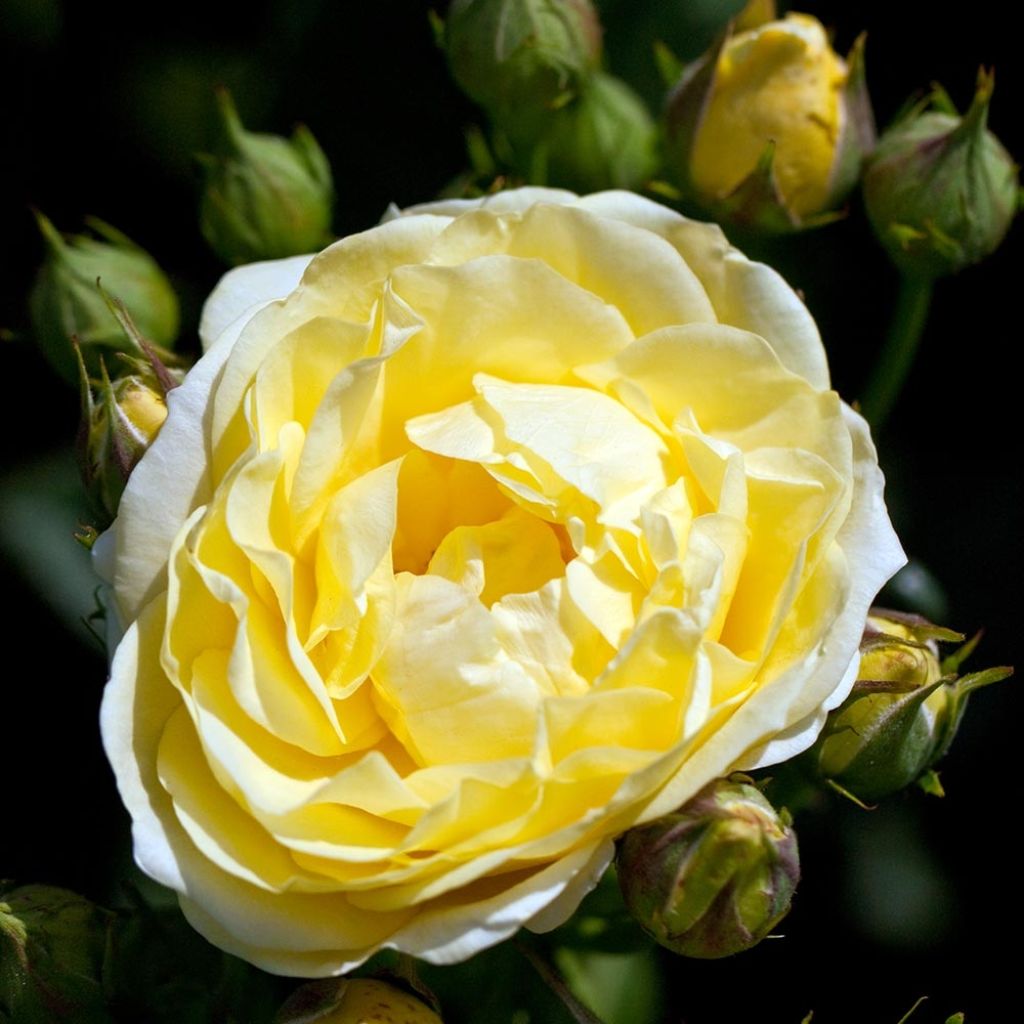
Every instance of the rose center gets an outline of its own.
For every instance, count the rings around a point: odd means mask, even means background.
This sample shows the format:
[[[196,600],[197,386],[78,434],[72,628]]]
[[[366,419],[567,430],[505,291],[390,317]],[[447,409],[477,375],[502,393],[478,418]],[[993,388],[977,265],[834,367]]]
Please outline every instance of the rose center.
[[[530,593],[551,579],[563,575],[566,563],[576,556],[564,526],[542,520],[516,505],[481,466],[469,462],[415,450],[406,455],[398,479],[397,523],[392,546],[393,572],[439,575],[477,590],[482,602],[488,607],[507,593]]]

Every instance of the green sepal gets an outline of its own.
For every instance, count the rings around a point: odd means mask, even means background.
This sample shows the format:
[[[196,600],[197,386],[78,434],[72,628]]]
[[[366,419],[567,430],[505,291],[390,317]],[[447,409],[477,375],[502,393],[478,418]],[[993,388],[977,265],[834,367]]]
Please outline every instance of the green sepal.
[[[862,810],[869,811],[874,810],[877,805],[867,803],[835,780],[830,778],[825,780],[827,787],[836,793],[854,804]]]
[[[888,619],[898,623],[911,631],[913,635],[912,639],[919,644],[929,641],[956,643],[963,642],[965,638],[964,634],[954,630],[934,624],[922,616],[914,613],[902,612],[876,606],[871,609],[871,616]],[[866,632],[866,636],[883,635],[869,626]],[[908,643],[904,638],[896,638],[899,643]]]
[[[907,1024],[910,1018],[923,1003],[927,1001],[927,996],[920,996],[905,1014],[900,1019],[896,1024]]]
[[[843,87],[842,95],[845,112],[841,136],[833,162],[827,206],[831,207],[843,201],[858,182],[865,159],[873,149],[877,138],[874,115],[867,86],[865,57],[866,33],[862,32],[856,39],[847,57],[847,77]]]
[[[928,769],[919,777],[916,783],[919,788],[927,794],[941,798],[946,796],[945,791],[940,779],[939,773],[933,769]]]
[[[774,172],[775,143],[769,140],[751,173],[728,196],[709,207],[715,216],[744,228],[768,234],[786,234],[823,226],[841,219],[845,216],[845,211],[829,211],[802,218],[790,211],[784,202]]]
[[[936,741],[930,730],[929,721],[919,715],[919,709],[932,694],[951,683],[951,678],[943,677],[929,685],[923,686],[895,700],[887,706],[877,708],[870,722],[870,735],[863,735],[863,744],[829,782],[866,803],[871,803],[914,782],[935,759]],[[866,698],[859,694],[851,694],[835,713],[837,720],[855,704]],[[853,726],[844,725],[829,734],[829,738],[848,732]]]
[[[968,699],[973,692],[986,686],[1005,680],[1014,674],[1013,666],[997,666],[959,677],[950,686],[950,704],[942,726],[937,736],[935,750],[931,759],[931,763],[937,762],[947,753],[958,731],[967,707]]]
[[[683,74],[686,65],[663,40],[655,40],[653,47],[653,56],[656,69],[663,84],[667,88],[673,88]]]

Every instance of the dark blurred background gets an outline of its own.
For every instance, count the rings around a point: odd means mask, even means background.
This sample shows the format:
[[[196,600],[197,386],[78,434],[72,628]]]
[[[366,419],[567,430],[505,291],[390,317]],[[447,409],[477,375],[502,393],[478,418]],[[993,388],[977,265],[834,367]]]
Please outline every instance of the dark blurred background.
[[[419,0],[338,3],[327,0],[251,0],[247,5],[191,0],[145,9],[57,0],[0,0],[0,330],[15,337],[0,346],[6,398],[0,405],[0,550],[8,657],[0,705],[0,877],[54,883],[108,901],[127,865],[127,823],[100,749],[96,714],[105,672],[102,650],[77,621],[91,608],[87,558],[71,538],[78,514],[68,452],[77,419],[77,396],[52,376],[27,343],[24,301],[43,250],[28,208],[38,206],[63,230],[78,230],[85,213],[108,219],[149,250],[168,271],[184,303],[185,344],[190,346],[201,301],[222,271],[198,235],[193,154],[212,142],[214,85],[228,84],[249,127],[284,132],[300,119],[310,125],[332,162],[339,197],[335,227],[340,235],[373,225],[391,200],[401,205],[431,198],[464,167],[463,129],[479,118],[450,80]],[[796,1024],[813,1008],[815,1024],[895,1022],[919,995],[931,996],[917,1018],[926,1024],[963,1009],[970,1024],[1000,1021],[1017,1001],[1019,952],[1000,938],[999,924],[1015,935],[1024,911],[1010,826],[1017,819],[1016,766],[1022,724],[1020,686],[1012,680],[976,695],[956,745],[944,764],[945,800],[908,792],[869,814],[837,800],[826,814],[799,820],[805,878],[781,938],[724,963],[664,960],[671,988],[666,1021],[702,1024],[749,1019]],[[948,624],[964,631],[987,629],[977,665],[1024,662],[1019,641],[1021,387],[1008,361],[1020,345],[1022,232],[1018,227],[993,259],[941,284],[910,385],[879,441],[893,519],[909,553],[931,569],[948,595]],[[912,92],[937,79],[966,107],[979,63],[995,67],[998,79],[990,124],[1015,156],[1022,156],[1020,39],[1003,24],[1004,6],[981,0],[948,17],[929,4],[809,2],[801,6],[830,26],[842,51],[866,28],[869,83],[881,126]],[[855,400],[883,336],[897,283],[855,203],[846,221],[772,245],[766,252],[806,297],[828,347],[836,388]],[[660,97],[649,46],[660,37],[686,58],[705,47],[716,21],[738,5],[721,0],[604,0],[609,67],[638,87],[656,110]]]

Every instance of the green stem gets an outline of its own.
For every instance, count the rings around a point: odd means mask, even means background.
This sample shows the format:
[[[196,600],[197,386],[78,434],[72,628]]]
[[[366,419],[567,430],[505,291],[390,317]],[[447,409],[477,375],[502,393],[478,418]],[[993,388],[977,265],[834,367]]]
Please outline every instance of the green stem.
[[[551,991],[559,998],[570,1015],[579,1024],[603,1024],[603,1022],[577,999],[561,976],[549,962],[518,936],[514,941],[515,947],[533,967]]]
[[[895,311],[882,352],[866,387],[861,407],[864,416],[876,431],[881,427],[893,407],[913,363],[920,340],[927,322],[934,285],[933,280],[904,276],[901,280]]]

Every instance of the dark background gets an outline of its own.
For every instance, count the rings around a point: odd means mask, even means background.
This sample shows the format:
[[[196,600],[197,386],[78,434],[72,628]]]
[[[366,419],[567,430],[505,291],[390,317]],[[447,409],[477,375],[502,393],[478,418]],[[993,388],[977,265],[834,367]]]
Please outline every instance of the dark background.
[[[335,227],[340,234],[371,226],[391,200],[401,205],[429,199],[463,168],[462,131],[477,115],[451,82],[426,22],[427,3],[397,0],[362,3],[187,0],[145,11],[99,2],[0,0],[0,328],[17,337],[0,348],[5,399],[0,405],[0,546],[7,655],[0,692],[0,876],[63,885],[107,901],[126,865],[127,824],[100,749],[95,715],[106,670],[100,648],[67,622],[82,613],[81,556],[70,539],[76,516],[66,453],[76,423],[77,401],[24,343],[24,301],[42,250],[28,207],[38,205],[64,230],[79,229],[84,213],[105,217],[152,252],[168,271],[183,300],[185,345],[191,345],[200,302],[222,271],[198,235],[192,154],[212,141],[212,86],[228,83],[248,125],[283,132],[300,119],[309,124],[332,161],[339,196]],[[945,800],[908,792],[869,814],[841,804],[799,821],[805,877],[782,939],[725,962],[664,961],[673,987],[667,1020],[701,1024],[748,1019],[795,1024],[813,1007],[815,1024],[895,1022],[920,994],[932,997],[916,1018],[925,1024],[964,1009],[969,1024],[999,1021],[1018,1000],[1019,953],[996,934],[999,923],[1016,935],[1024,909],[1009,825],[1019,819],[1016,763],[1021,731],[1019,686],[1013,680],[978,694],[944,770]],[[1020,662],[1020,385],[1007,360],[1020,347],[1022,238],[1018,227],[995,258],[941,284],[911,384],[879,442],[892,514],[907,551],[931,568],[947,593],[951,627],[988,630],[977,665]],[[991,125],[1013,154],[1022,155],[1020,39],[1001,24],[1001,4],[980,0],[944,20],[933,5],[819,2],[802,5],[832,27],[841,51],[867,29],[869,85],[882,126],[910,93],[939,78],[965,107],[979,63],[997,68]],[[847,221],[773,245],[770,257],[805,294],[828,346],[836,388],[855,399],[882,339],[897,279],[872,241],[856,202]],[[684,56],[698,52],[709,38],[684,0],[606,0],[608,64],[659,102],[648,53],[653,38],[666,38]],[[80,568],[66,584],[38,570],[45,560]]]

